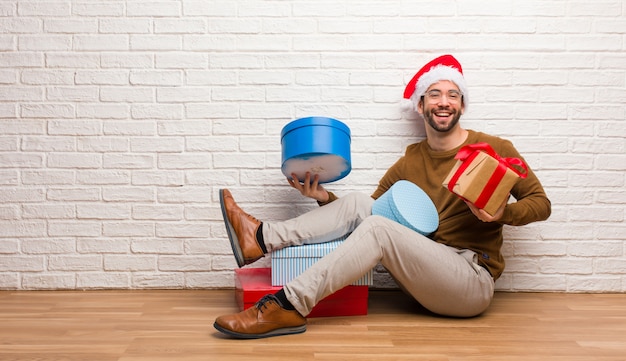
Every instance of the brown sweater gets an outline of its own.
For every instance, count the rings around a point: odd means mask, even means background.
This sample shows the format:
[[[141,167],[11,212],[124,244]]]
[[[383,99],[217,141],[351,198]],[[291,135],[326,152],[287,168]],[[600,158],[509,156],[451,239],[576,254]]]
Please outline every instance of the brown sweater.
[[[513,157],[523,159],[510,141],[482,133],[469,130],[468,138],[461,146],[449,151],[438,152],[431,150],[425,140],[408,146],[405,154],[384,175],[372,196],[375,200],[399,180],[407,180],[416,184],[428,194],[434,203],[439,213],[439,228],[428,238],[458,249],[470,249],[478,254],[478,262],[487,267],[494,279],[498,279],[504,270],[505,262],[500,251],[503,241],[502,229],[504,224],[518,226],[547,219],[551,212],[551,205],[540,182],[529,167],[528,176],[518,181],[510,192],[517,201],[506,206],[504,213],[499,222],[485,223],[474,216],[464,202],[457,196],[442,186],[443,181],[456,162],[454,157],[462,146],[485,141],[502,157]],[[338,198],[331,192],[329,202]]]

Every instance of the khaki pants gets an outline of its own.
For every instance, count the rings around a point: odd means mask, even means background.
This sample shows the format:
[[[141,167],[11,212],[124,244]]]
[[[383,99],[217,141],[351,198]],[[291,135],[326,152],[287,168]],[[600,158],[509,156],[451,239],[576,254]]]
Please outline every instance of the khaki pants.
[[[306,316],[319,301],[356,280],[380,263],[387,269],[401,287],[427,309],[435,313],[448,316],[469,317],[482,313],[490,304],[494,291],[494,282],[488,271],[476,263],[477,255],[469,250],[460,250],[437,243],[424,236],[382,216],[371,215],[373,199],[365,194],[354,193],[290,220],[279,222],[265,222],[263,230],[264,240],[269,251],[289,246],[324,242],[352,233],[339,247],[324,257],[284,287],[288,299],[301,314]]]

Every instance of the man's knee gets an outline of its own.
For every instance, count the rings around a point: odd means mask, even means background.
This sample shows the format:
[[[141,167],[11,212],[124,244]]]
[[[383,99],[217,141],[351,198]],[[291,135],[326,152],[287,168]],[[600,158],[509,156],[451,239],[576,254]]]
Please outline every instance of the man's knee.
[[[349,194],[342,198],[345,202],[349,202],[355,210],[362,214],[362,219],[370,215],[371,215],[371,211],[374,200],[373,198],[366,194],[361,192],[354,192]]]

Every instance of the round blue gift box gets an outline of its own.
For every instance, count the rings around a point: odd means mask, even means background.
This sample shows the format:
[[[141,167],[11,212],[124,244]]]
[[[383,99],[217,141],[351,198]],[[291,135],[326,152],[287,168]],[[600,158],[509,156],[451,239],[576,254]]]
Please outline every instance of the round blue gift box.
[[[308,117],[295,120],[287,124],[281,131],[282,161],[281,172],[290,179],[293,172],[299,180],[304,180],[306,173],[310,172],[312,177],[317,173],[319,177],[319,183],[326,183],[338,180],[348,175],[351,170],[351,156],[350,149],[351,135],[349,127],[340,121],[332,118],[322,117]]]
[[[437,229],[439,220],[438,213],[435,206],[430,198],[423,190],[413,183],[405,180],[400,180],[391,187],[380,197],[373,203],[372,214],[376,215],[380,215],[395,221],[424,235],[428,235]]]

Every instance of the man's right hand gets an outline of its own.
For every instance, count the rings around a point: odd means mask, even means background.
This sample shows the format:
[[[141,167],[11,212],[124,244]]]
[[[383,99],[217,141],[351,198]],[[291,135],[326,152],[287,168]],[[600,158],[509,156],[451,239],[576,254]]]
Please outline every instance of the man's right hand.
[[[328,201],[329,197],[328,193],[323,186],[319,184],[319,175],[317,174],[313,176],[313,179],[311,179],[311,175],[308,171],[303,182],[299,181],[295,173],[291,173],[291,178],[286,178],[290,186],[298,190],[303,196],[315,199],[317,201],[322,203]]]

